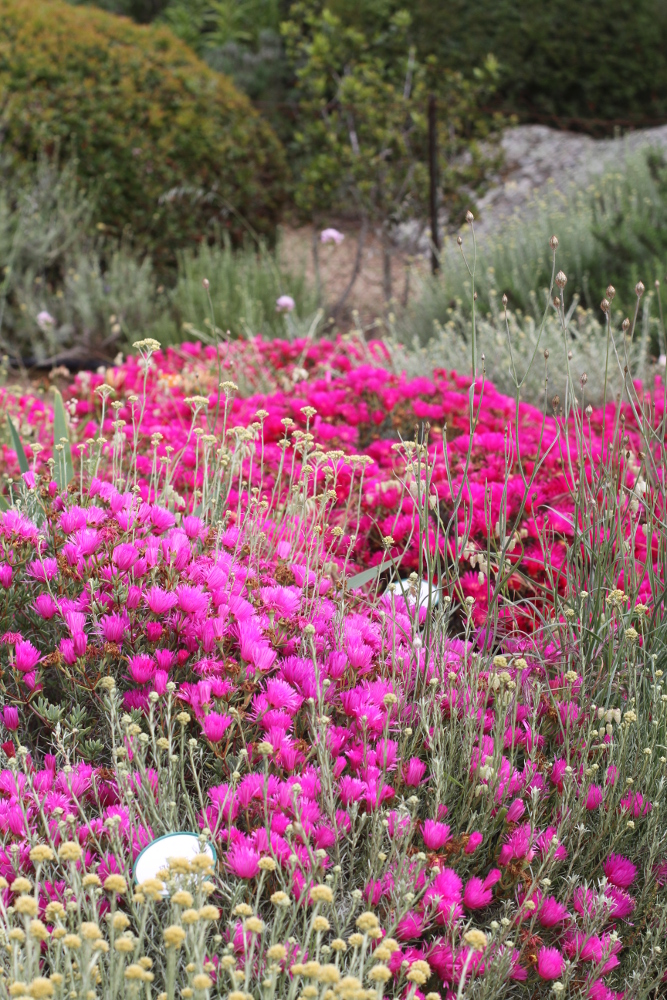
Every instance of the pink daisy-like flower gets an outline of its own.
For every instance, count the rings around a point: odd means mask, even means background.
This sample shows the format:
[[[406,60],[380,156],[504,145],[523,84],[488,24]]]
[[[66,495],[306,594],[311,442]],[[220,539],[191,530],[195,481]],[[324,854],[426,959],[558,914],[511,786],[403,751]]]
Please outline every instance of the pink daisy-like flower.
[[[637,871],[636,866],[626,858],[617,854],[611,854],[604,865],[604,873],[609,881],[618,888],[625,889],[629,887],[635,878]]]
[[[549,980],[557,979],[562,973],[565,967],[565,961],[563,955],[557,948],[547,947],[541,947],[538,953],[537,972],[542,979]]]

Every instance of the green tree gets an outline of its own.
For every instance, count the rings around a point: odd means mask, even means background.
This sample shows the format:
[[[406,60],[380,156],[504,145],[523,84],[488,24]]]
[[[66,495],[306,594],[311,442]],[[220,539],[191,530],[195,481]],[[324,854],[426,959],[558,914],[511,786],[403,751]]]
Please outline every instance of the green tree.
[[[370,227],[381,237],[384,254],[384,290],[387,301],[391,298],[391,258],[393,239],[400,222],[425,219],[428,189],[427,136],[427,103],[429,92],[437,93],[441,111],[439,120],[441,199],[455,225],[470,202],[471,192],[482,187],[495,160],[491,140],[498,122],[478,112],[479,103],[492,88],[496,65],[491,60],[468,81],[461,74],[441,71],[434,59],[420,61],[410,40],[411,20],[409,13],[377,0],[374,17],[351,24],[318,0],[303,0],[292,7],[289,20],[282,25],[289,58],[294,66],[298,99],[298,121],[293,144],[295,171],[295,204],[303,217],[316,220],[333,211],[352,212],[362,221],[356,263],[351,283],[358,273],[364,240]]]

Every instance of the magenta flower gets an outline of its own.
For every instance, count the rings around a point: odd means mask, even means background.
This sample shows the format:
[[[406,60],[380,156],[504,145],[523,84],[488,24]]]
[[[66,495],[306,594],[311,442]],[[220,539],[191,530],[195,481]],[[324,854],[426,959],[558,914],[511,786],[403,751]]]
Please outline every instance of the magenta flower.
[[[404,781],[407,785],[415,787],[419,785],[423,778],[426,771],[426,766],[418,757],[413,757],[404,765],[403,774]]]
[[[116,613],[101,616],[100,623],[105,641],[109,642],[118,643],[122,640],[127,627],[127,620],[123,615]]]
[[[527,857],[530,861],[535,854],[531,849],[531,841],[532,837],[530,824],[525,824],[515,828],[507,838],[505,844],[502,846],[499,857],[499,864],[505,866],[515,859],[521,859]]]
[[[146,654],[138,654],[131,657],[128,662],[131,677],[137,684],[145,684],[152,680],[155,674],[156,667],[153,658]]]
[[[3,721],[6,728],[11,731],[17,730],[19,723],[19,716],[17,708],[10,706],[6,706],[3,710]]]
[[[57,560],[52,557],[47,557],[42,560],[36,559],[28,564],[28,574],[34,578],[41,581],[50,580],[57,575],[58,571]]]
[[[592,783],[589,787],[587,794],[586,805],[586,810],[594,810],[600,805],[603,795],[602,789],[598,786]]]
[[[72,641],[75,654],[78,658],[83,657],[86,651],[87,645],[87,635],[82,632],[75,632],[72,636]]]
[[[215,743],[221,741],[226,731],[232,723],[232,717],[227,714],[223,714],[213,711],[208,714],[204,719],[202,723],[202,730],[204,734],[210,741]]]
[[[204,536],[207,530],[200,518],[194,515],[188,515],[182,519],[182,527],[189,539],[193,539]]]
[[[483,880],[477,877],[472,877],[467,882],[464,890],[463,899],[464,906],[469,909],[477,909],[488,905],[493,900],[493,893],[491,888],[486,888]]]
[[[139,557],[139,553],[134,545],[130,543],[122,543],[114,547],[112,555],[112,561],[118,568],[122,572],[126,572],[132,567]]]
[[[609,881],[618,888],[625,889],[629,887],[633,882],[637,872],[636,866],[626,858],[620,855],[615,854],[611,854],[604,865],[604,873]]]
[[[168,671],[171,669],[176,661],[176,655],[173,651],[165,649],[157,649],[154,654],[159,668]]]
[[[409,911],[399,923],[396,929],[396,935],[399,940],[404,941],[413,940],[420,937],[422,933],[424,925],[423,917],[418,913],[414,911]]]
[[[432,851],[436,851],[443,847],[450,838],[450,826],[446,824],[430,820],[425,820],[422,825],[422,834],[424,842],[427,848]]]
[[[543,979],[550,980],[558,979],[565,967],[565,961],[563,955],[557,948],[547,947],[541,947],[538,953],[537,971],[539,976]]]
[[[636,906],[636,902],[634,898],[622,890],[614,887],[608,887],[605,894],[613,903],[610,913],[611,918],[624,919],[632,913]]]
[[[83,508],[74,505],[61,513],[59,520],[60,527],[64,533],[68,535],[80,529],[85,528],[87,523],[86,512]]]
[[[156,533],[160,534],[165,531],[174,526],[175,522],[174,516],[170,511],[155,504],[151,506],[150,519]]]
[[[34,647],[30,641],[25,641],[21,640],[16,642],[15,649],[15,659],[14,664],[17,669],[24,672],[32,670],[41,659],[41,653]]]
[[[33,609],[38,615],[46,620],[53,619],[59,608],[49,593],[39,594],[32,606]]]
[[[182,584],[176,588],[177,601],[180,608],[186,613],[196,617],[204,615],[207,610],[209,602],[209,597],[200,586],[193,586]]]
[[[39,533],[37,527],[26,517],[15,510],[11,509],[0,515],[0,522],[3,531],[8,537],[15,536],[24,541],[36,541]]]
[[[471,854],[483,843],[483,835],[479,832],[474,832],[470,834],[464,850],[464,854]]]
[[[506,818],[506,823],[516,823],[521,817],[525,810],[525,805],[522,799],[515,799],[511,804],[507,811]]]
[[[12,566],[6,563],[0,564],[0,584],[3,588],[7,589],[11,586],[13,573]]]
[[[158,586],[153,586],[144,592],[143,598],[153,614],[160,615],[164,615],[174,607],[178,602],[178,598],[175,593],[169,592]]]
[[[77,656],[74,647],[73,639],[62,638],[59,644],[59,650],[66,663],[72,665],[76,662]]]
[[[547,928],[555,926],[565,921],[568,915],[568,908],[564,904],[560,903],[553,897],[546,897],[541,904],[538,914],[538,919],[541,925]]]
[[[76,531],[74,537],[74,541],[76,545],[77,551],[80,556],[87,557],[95,553],[101,544],[101,537],[99,532],[93,528],[84,528]]]
[[[250,879],[255,877],[259,871],[259,864],[260,856],[259,852],[251,848],[241,844],[237,844],[232,846],[227,855],[227,864],[232,873],[243,879]]]

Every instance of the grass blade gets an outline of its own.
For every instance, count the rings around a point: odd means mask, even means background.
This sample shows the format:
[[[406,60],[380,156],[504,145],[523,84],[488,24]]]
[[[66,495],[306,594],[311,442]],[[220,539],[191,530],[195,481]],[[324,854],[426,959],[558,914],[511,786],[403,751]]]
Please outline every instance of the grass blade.
[[[386,569],[392,567],[397,567],[401,560],[399,556],[398,558],[385,560],[367,570],[361,572],[352,577],[348,581],[348,586],[352,589],[356,589],[376,579],[379,574]]]
[[[54,475],[56,481],[61,490],[65,489],[74,476],[73,466],[63,399],[59,390],[54,389],[54,447],[53,456],[55,460]],[[63,444],[63,452],[56,451],[58,444]]]
[[[16,453],[21,474],[23,474],[29,471],[29,464],[18,432],[9,414],[7,414],[7,420],[9,427],[12,441],[12,445]]]

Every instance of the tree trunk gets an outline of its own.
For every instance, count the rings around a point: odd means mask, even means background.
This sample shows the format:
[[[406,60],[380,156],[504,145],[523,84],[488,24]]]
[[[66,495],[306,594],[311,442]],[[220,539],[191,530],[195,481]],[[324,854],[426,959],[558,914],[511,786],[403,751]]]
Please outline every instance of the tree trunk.
[[[382,250],[383,248],[383,290],[386,305],[390,303],[392,296],[392,248],[389,234],[383,229]]]
[[[366,217],[363,217],[361,227],[357,242],[357,248],[353,270],[347,285],[341,296],[332,311],[333,318],[337,319],[345,304],[350,294],[359,274],[361,269],[363,249],[365,244],[367,234],[368,224]]]

